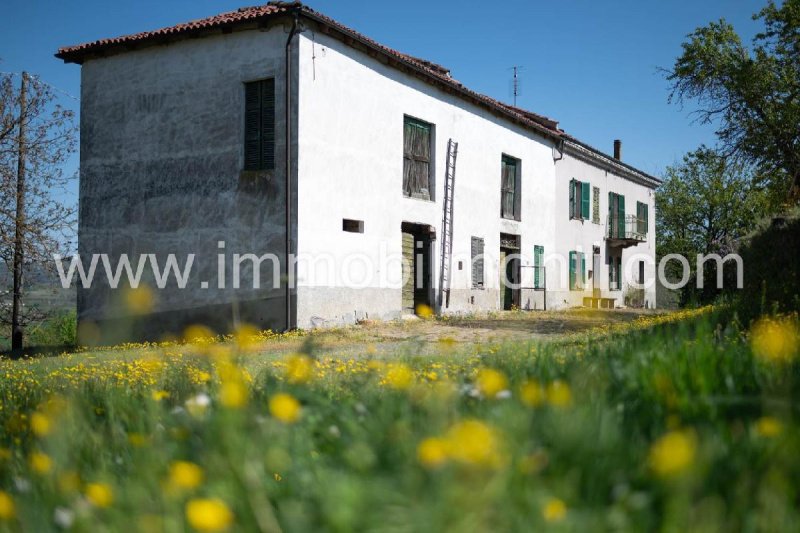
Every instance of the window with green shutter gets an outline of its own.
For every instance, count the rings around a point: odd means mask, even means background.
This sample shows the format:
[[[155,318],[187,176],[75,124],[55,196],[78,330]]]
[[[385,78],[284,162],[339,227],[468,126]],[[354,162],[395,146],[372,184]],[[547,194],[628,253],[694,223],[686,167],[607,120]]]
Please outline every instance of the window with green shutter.
[[[573,251],[569,251],[569,290],[583,290],[586,273],[585,254],[581,252]]]
[[[592,218],[592,222],[596,224],[600,224],[600,191],[599,187],[593,187],[593,203]]]
[[[433,200],[432,147],[433,137],[432,132],[433,125],[410,117],[404,116],[403,157],[403,194],[410,197]]]
[[[244,170],[271,170],[275,168],[275,87],[274,78],[245,83],[245,101]]]
[[[501,158],[501,217],[514,220],[520,220],[519,211],[519,187],[520,183],[519,168],[519,160],[504,154]]]
[[[572,178],[569,185],[569,211],[570,219],[585,220],[590,220],[591,200],[591,187],[589,183],[580,181]]]
[[[637,232],[641,235],[646,235],[648,232],[648,207],[647,203],[637,202]]]
[[[471,259],[472,289],[479,289],[484,287],[484,239],[482,238],[473,236],[471,239]]]
[[[612,238],[626,238],[625,207],[625,196],[610,192],[609,191],[609,216],[608,235]]]
[[[534,288],[539,289],[544,288],[545,276],[543,269],[543,258],[544,248],[540,245],[534,245]]]

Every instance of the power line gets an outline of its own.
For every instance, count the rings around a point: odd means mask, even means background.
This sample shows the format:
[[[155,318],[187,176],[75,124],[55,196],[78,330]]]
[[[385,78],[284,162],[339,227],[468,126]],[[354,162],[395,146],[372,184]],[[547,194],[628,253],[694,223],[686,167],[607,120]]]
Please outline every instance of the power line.
[[[28,78],[33,79],[37,82],[47,86],[54,91],[59,93],[73,100],[80,102],[80,98],[75,96],[64,90],[42,79],[39,75],[27,73]],[[0,71],[0,74],[6,75],[17,76],[22,74],[18,72],[14,72]]]

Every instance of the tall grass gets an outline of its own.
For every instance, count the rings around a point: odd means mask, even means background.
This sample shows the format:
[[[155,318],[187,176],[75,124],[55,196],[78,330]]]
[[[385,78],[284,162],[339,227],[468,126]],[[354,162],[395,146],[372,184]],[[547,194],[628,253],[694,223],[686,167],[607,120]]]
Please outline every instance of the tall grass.
[[[225,528],[270,531],[389,531],[680,530],[790,530],[800,523],[796,504],[800,485],[797,345],[791,358],[777,363],[754,355],[747,333],[708,314],[683,321],[577,337],[561,343],[517,343],[473,349],[442,340],[440,356],[374,359],[364,352],[347,359],[332,359],[318,352],[278,360],[262,357],[250,343],[176,345],[111,357],[77,353],[60,360],[0,362],[1,487],[15,510],[0,525],[11,530],[47,531],[67,525],[75,530],[164,531]],[[202,482],[180,472],[177,461],[190,462],[202,471]],[[37,453],[45,454],[53,463],[45,470]],[[302,406],[296,414],[291,397]]]

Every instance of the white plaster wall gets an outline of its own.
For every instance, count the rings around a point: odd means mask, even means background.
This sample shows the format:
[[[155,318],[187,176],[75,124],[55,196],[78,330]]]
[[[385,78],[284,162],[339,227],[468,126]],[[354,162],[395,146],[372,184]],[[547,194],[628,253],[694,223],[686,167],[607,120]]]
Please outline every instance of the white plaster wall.
[[[588,272],[592,267],[592,246],[600,246],[601,260],[600,283],[602,297],[617,298],[617,305],[623,305],[624,296],[632,281],[636,281],[638,274],[638,260],[645,260],[645,298],[651,307],[655,307],[655,218],[654,193],[651,188],[634,182],[565,152],[564,158],[556,163],[555,212],[555,223],[557,230],[554,252],[565,259],[563,267],[559,268],[552,262],[547,264],[552,293],[548,295],[552,308],[582,305],[583,296],[592,296],[592,280],[588,280]],[[622,290],[609,292],[608,250],[605,239],[609,192],[625,195],[626,215],[636,214],[636,201],[649,205],[649,229],[646,241],[622,250]],[[600,188],[600,223],[596,224],[590,220],[569,220],[569,183],[572,178]],[[570,251],[581,251],[585,253],[587,274],[584,291],[569,291],[568,260]]]
[[[554,249],[556,232],[555,173],[551,142],[380,62],[333,39],[317,34],[313,44],[308,34],[299,37],[298,202],[298,255],[325,255],[335,264],[344,267],[357,255],[369,262],[371,278],[362,291],[347,290],[345,280],[313,278],[301,265],[298,272],[298,326],[303,327],[322,320],[338,322],[365,315],[376,318],[397,317],[401,309],[400,278],[401,266],[398,260],[389,265],[380,265],[381,255],[401,257],[401,222],[425,223],[436,228],[434,279],[438,285],[444,175],[447,142],[450,137],[459,143],[454,200],[452,292],[449,313],[499,307],[498,276],[499,237],[501,232],[520,234],[524,264],[532,264],[533,244],[545,245],[545,251]],[[435,202],[406,198],[402,195],[403,119],[405,113],[435,125]],[[521,222],[500,219],[501,154],[508,154],[521,160]],[[470,247],[472,235],[485,238],[485,290],[471,290]],[[366,225],[363,235],[342,232],[342,218],[362,219]],[[386,280],[396,280],[395,289],[387,288]],[[463,270],[458,270],[458,260],[463,261]]]

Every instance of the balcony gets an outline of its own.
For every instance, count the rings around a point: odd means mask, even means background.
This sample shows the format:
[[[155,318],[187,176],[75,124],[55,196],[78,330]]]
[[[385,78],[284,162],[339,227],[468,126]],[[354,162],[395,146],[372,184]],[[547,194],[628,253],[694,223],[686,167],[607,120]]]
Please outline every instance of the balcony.
[[[614,247],[626,248],[640,243],[646,241],[647,237],[647,220],[633,215],[608,215],[607,220],[605,238],[609,246]]]

